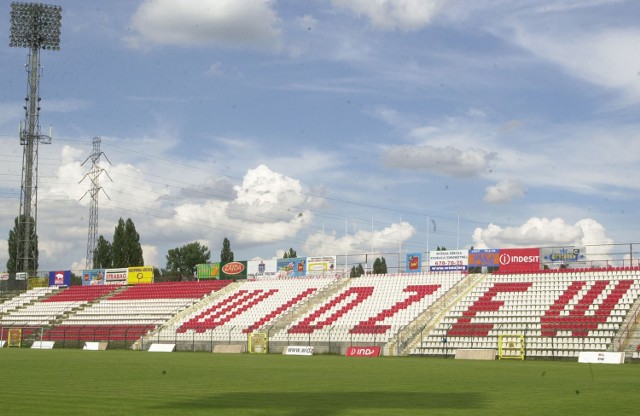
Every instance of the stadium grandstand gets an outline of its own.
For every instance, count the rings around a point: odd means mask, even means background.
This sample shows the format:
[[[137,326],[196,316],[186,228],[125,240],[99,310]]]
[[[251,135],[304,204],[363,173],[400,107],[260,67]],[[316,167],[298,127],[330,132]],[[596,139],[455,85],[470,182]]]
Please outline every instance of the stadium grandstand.
[[[147,349],[152,344],[175,344],[178,351],[213,351],[217,345],[246,345],[252,334],[264,334],[269,352],[280,353],[289,345],[313,346],[316,353],[344,354],[350,346],[371,346],[379,348],[382,355],[408,355],[452,357],[461,351],[488,351],[500,358],[540,359],[576,359],[581,352],[625,352],[627,359],[639,359],[640,333],[637,328],[640,288],[640,267],[588,267],[481,273],[462,271],[374,274],[356,278],[318,275],[239,280],[210,280],[130,285],[109,285],[36,288],[4,298],[0,306],[0,340],[7,341],[18,335],[23,346],[39,341],[54,341],[56,348],[78,348],[88,341],[109,342],[109,348]]]

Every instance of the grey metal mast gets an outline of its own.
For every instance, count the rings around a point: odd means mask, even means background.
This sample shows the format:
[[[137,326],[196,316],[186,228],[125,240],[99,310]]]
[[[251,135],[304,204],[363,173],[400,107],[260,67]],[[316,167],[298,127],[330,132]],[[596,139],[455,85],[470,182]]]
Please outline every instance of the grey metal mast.
[[[91,155],[81,164],[84,165],[88,160],[92,160],[92,166],[90,171],[85,175],[81,181],[88,176],[91,182],[91,189],[84,194],[83,196],[89,193],[91,198],[90,205],[90,209],[88,233],[86,260],[86,268],[89,269],[93,268],[93,259],[96,246],[98,225],[98,193],[102,189],[99,183],[99,176],[103,171],[109,176],[107,172],[99,166],[100,158],[103,154],[106,160],[111,163],[104,153],[100,150],[101,138],[94,136],[93,143],[93,150]],[[105,191],[105,195],[108,197]]]
[[[23,162],[20,207],[20,213],[18,218],[16,263],[17,269],[33,276],[37,270],[37,210],[38,148],[40,143],[51,144],[51,136],[41,134],[39,120],[40,103],[39,84],[41,73],[39,58],[40,49],[49,50],[59,50],[62,7],[37,3],[12,2],[11,6],[10,35],[10,47],[20,47],[29,49],[26,67],[28,78],[28,95],[25,99],[25,120],[20,127],[20,143],[23,147]]]

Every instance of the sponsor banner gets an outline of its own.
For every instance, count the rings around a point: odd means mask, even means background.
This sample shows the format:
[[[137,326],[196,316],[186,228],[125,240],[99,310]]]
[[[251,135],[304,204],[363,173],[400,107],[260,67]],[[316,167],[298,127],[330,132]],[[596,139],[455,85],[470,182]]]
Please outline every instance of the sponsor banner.
[[[579,363],[600,364],[625,364],[625,352],[583,352],[585,351],[579,353],[578,361]]]
[[[312,346],[287,346],[283,351],[283,355],[292,355],[311,356],[313,355],[314,347]]]
[[[49,272],[49,286],[71,286],[71,270],[66,271],[53,271]]]
[[[128,268],[118,268],[116,269],[105,269],[105,284],[110,285],[126,285],[128,280]]]
[[[322,274],[327,272],[331,273],[335,272],[336,266],[336,256],[325,256],[321,257],[307,257],[307,275],[318,274]]]
[[[128,267],[128,273],[127,282],[129,285],[138,284],[146,284],[153,283],[153,266],[142,266],[140,267]]]
[[[247,279],[247,261],[233,261],[231,262],[220,263],[220,278],[224,280],[230,280]]]
[[[216,279],[216,280],[220,278],[220,263],[207,263],[203,264],[196,264],[196,275],[197,279]]]
[[[479,249],[475,250],[469,250],[468,263],[469,267],[485,267],[489,268],[494,267],[499,267],[500,263],[499,256],[499,249]]]
[[[5,281],[9,280],[9,273],[0,273],[0,281]]]
[[[90,269],[88,270],[83,270],[82,275],[82,286],[101,285],[105,285],[105,269]]]
[[[439,251],[430,251],[429,262],[429,271],[459,271],[468,269],[468,260],[469,254],[468,250],[443,250]]]
[[[556,247],[554,248],[540,248],[540,254],[541,260],[543,264],[552,265],[557,265],[581,262],[585,261],[585,248],[569,247]]]
[[[406,253],[406,262],[405,273],[418,273],[421,271],[422,259],[422,253]]]
[[[27,280],[27,273],[25,272],[17,272],[15,278],[15,280]]]
[[[511,249],[500,249],[499,256],[500,264],[499,268],[501,272],[517,272],[536,271],[540,270],[540,248],[513,248]]]
[[[277,268],[278,278],[296,277],[305,276],[306,274],[306,258],[288,258],[284,259],[277,259]]]
[[[247,262],[247,278],[254,280],[267,279],[271,279],[275,278],[278,270],[277,265],[277,259],[272,259],[270,260],[252,260]]]
[[[371,357],[376,357],[380,356],[381,348],[377,346],[369,346],[365,347],[353,346],[352,347],[348,347],[345,355],[348,356]]]

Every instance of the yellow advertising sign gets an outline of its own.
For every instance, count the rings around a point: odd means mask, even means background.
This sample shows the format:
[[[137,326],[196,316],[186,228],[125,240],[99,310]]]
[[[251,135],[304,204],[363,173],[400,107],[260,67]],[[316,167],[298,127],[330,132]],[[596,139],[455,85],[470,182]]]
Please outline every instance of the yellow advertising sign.
[[[143,267],[128,267],[128,275],[127,282],[129,285],[140,284],[144,284],[153,283],[153,266],[145,266]]]

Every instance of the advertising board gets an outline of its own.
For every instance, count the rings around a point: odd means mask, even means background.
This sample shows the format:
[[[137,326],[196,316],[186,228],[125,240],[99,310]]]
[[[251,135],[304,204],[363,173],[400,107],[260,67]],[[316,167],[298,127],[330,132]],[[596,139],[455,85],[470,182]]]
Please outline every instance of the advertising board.
[[[378,346],[352,346],[347,348],[345,355],[347,356],[370,357],[376,357],[380,356],[381,348]]]
[[[499,255],[499,249],[478,249],[469,251],[468,262],[469,272],[475,273],[486,272],[492,272],[498,269],[500,264]]]
[[[335,272],[336,266],[336,256],[324,256],[320,257],[307,257],[306,270],[306,275],[315,275],[327,273],[331,273]]]
[[[84,286],[101,285],[105,284],[105,269],[91,269],[87,270],[83,270],[82,275],[82,285]]]
[[[499,268],[501,272],[517,272],[536,271],[540,270],[540,248],[511,248],[509,249],[500,249],[499,256],[500,264]]]
[[[405,273],[417,273],[421,272],[422,260],[422,253],[406,253],[406,260]]]
[[[220,263],[206,263],[202,264],[196,264],[196,273],[197,279],[216,279],[216,280],[220,278]]]
[[[126,285],[128,278],[128,268],[117,268],[115,269],[105,269],[105,284],[110,285]]]
[[[275,278],[278,270],[277,267],[277,259],[271,259],[269,260],[252,260],[247,262],[247,278],[251,280],[271,279]]]
[[[283,355],[293,355],[308,356],[312,356],[314,351],[314,347],[312,346],[287,346],[283,351]]]
[[[554,268],[554,266],[567,265],[583,262],[586,260],[585,253],[585,248],[573,247],[554,247],[552,248],[540,248],[540,252],[541,262],[549,267]]]
[[[137,284],[146,284],[153,283],[153,266],[141,266],[139,267],[128,267],[127,283],[130,285]]]
[[[220,263],[220,278],[223,280],[232,280],[247,279],[247,261],[233,261],[231,262]]]
[[[462,271],[468,269],[468,260],[469,254],[468,250],[440,250],[436,251],[430,251],[429,262],[429,271]]]
[[[49,286],[71,286],[71,270],[65,271],[49,271]]]
[[[283,259],[277,259],[277,277],[279,278],[298,277],[306,275],[306,258],[287,258]]]

